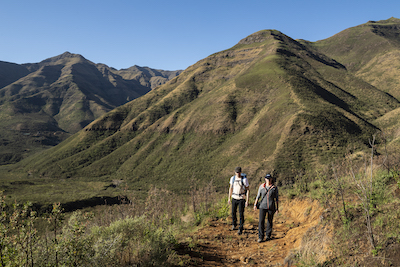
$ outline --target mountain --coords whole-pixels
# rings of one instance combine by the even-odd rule
[[[309,44],[322,53],[342,63],[346,68],[351,73],[383,91],[388,93],[400,100],[400,78],[397,71],[400,67],[400,19],[394,18],[381,21],[370,21],[361,25],[347,29],[329,38],[313,43]]]
[[[79,55],[66,52],[58,56],[47,59],[39,63],[21,65],[4,62],[0,62],[0,119],[3,128],[0,132],[1,144],[4,148],[0,154],[1,162],[5,163],[17,161],[23,157],[28,151],[57,144],[71,134],[75,133],[95,119],[117,107],[145,94],[158,84],[162,84],[174,75],[178,75],[179,71],[171,72],[141,68],[136,66],[130,69],[118,71],[103,64],[95,64]]]
[[[6,86],[29,74],[30,71],[29,71],[27,67],[18,64],[0,61],[0,88],[2,88]]]
[[[168,71],[162,70],[152,69],[148,67],[141,67],[135,65],[127,69],[122,69],[115,72],[125,79],[130,80],[135,80],[140,82],[144,86],[149,87],[153,89],[165,83],[169,80],[177,76],[182,72],[181,70],[175,71]]]
[[[339,61],[345,66],[349,72],[368,83],[400,100],[400,77],[399,73],[400,65],[400,19],[395,18],[391,18],[387,20],[377,21],[370,21],[361,25],[347,29],[327,39],[308,44],[322,53]],[[380,117],[373,123],[383,130],[388,141],[392,141],[389,146],[395,150],[400,148],[400,146],[397,141],[400,137],[400,123],[398,119],[399,109],[395,109],[384,116]]]
[[[136,99],[105,114],[59,145],[46,151],[46,156],[38,154],[24,161],[23,170],[37,176],[56,179],[73,178],[89,181],[109,181],[113,179],[123,180],[136,190],[145,191],[152,185],[159,185],[172,191],[185,192],[193,185],[213,181],[219,190],[223,190],[235,166],[240,165],[255,184],[267,172],[273,172],[281,184],[288,184],[344,155],[350,148],[354,151],[365,149],[372,134],[380,130],[373,122],[400,107],[399,101],[389,93],[375,86],[357,74],[362,67],[352,67],[350,58],[357,54],[364,55],[354,46],[350,53],[335,57],[326,52],[336,49],[337,41],[330,48],[328,40],[317,43],[295,40],[276,30],[262,30],[241,40],[234,47],[214,54],[194,64],[165,84]],[[356,31],[343,39],[357,39]],[[367,64],[367,60],[355,58],[360,65]]]

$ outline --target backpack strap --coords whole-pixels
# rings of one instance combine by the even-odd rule
[[[266,183],[263,183],[262,185],[267,192],[266,193],[261,199],[259,202],[260,204],[266,195],[267,196],[270,191],[274,186],[273,184],[267,191],[266,187]]]
[[[271,185],[269,189],[267,191],[266,195],[269,195],[269,193],[274,187],[274,185]],[[269,198],[267,198],[267,204],[268,210],[270,205],[269,202]]]
[[[267,194],[267,193],[261,198],[262,199],[258,202],[261,203],[264,198]],[[261,184],[263,185],[264,189],[266,189],[266,183]]]

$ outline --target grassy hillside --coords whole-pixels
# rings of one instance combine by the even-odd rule
[[[26,160],[17,165],[19,171],[31,174],[32,179],[45,179],[49,181],[87,181],[86,186],[79,185],[93,195],[106,195],[114,192],[91,188],[92,183],[110,184],[114,180],[123,181],[139,194],[148,190],[151,185],[160,185],[172,191],[186,193],[194,181],[201,184],[213,179],[219,191],[225,189],[227,180],[235,166],[240,164],[255,184],[267,172],[274,172],[280,184],[286,184],[344,154],[350,145],[355,149],[365,149],[369,137],[379,129],[370,122],[398,107],[399,103],[396,99],[351,74],[343,65],[312,48],[294,40],[277,31],[266,30],[258,32],[245,38],[232,48],[212,55],[196,63],[166,84],[104,115],[61,144]]]
[[[374,86],[394,96],[398,99],[400,98],[400,87],[398,71],[399,66],[400,42],[398,37],[400,33],[400,19],[394,18],[381,21],[370,21],[367,23],[347,29],[327,39],[312,43],[311,45],[328,56],[333,58],[343,64],[352,73]]]
[[[399,67],[400,43],[398,37],[400,33],[400,19],[395,18],[391,18],[387,20],[377,21],[370,21],[366,23],[343,31],[325,40],[319,41],[315,43],[305,43],[306,46],[310,46],[342,63],[352,74],[380,90],[400,99],[400,82],[398,72]],[[387,142],[387,146],[397,152],[400,146],[398,142],[399,132],[400,127],[397,121],[398,110],[387,113],[383,109],[385,116],[376,116],[377,120],[370,121],[375,125],[383,132]],[[369,95],[364,96],[371,101],[375,100],[375,96]]]

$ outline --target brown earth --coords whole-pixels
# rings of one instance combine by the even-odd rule
[[[316,226],[322,218],[323,214],[323,208],[319,205],[317,201],[295,199],[290,201],[281,198],[280,208],[280,212],[275,214],[272,239],[261,243],[257,243],[258,235],[258,211],[253,211],[253,206],[246,207],[244,231],[242,235],[238,235],[236,231],[230,231],[231,218],[210,221],[193,235],[194,245],[187,244],[180,252],[182,256],[186,257],[185,266],[236,266],[251,265],[274,266],[287,266],[291,264],[286,259],[293,251],[301,246],[301,241],[306,232]]]

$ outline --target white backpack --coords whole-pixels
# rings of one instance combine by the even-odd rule
[[[244,195],[245,196],[247,192],[246,187],[243,180],[247,177],[246,176],[245,174],[242,174],[240,179],[236,179],[238,178],[235,176],[233,176],[233,185],[232,196],[236,199],[242,199]]]

